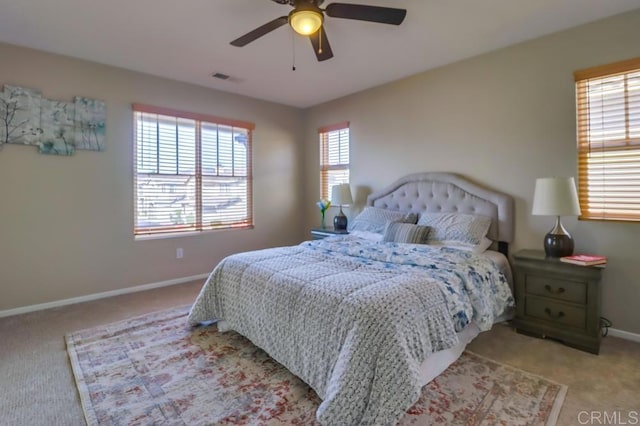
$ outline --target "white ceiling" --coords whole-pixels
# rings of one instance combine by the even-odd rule
[[[0,41],[107,64],[298,107],[307,107],[488,51],[640,7],[640,0],[346,0],[340,2],[404,8],[408,11],[405,21],[398,26],[326,17],[325,26],[334,55],[329,61],[317,62],[309,41],[284,26],[241,48],[230,46],[230,41],[277,17],[288,14],[292,7],[267,0],[0,0]],[[214,72],[228,74],[233,78],[223,82],[209,76]],[[296,71],[291,71],[294,53]],[[323,6],[333,2],[326,0]]]

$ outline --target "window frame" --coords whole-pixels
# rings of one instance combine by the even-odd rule
[[[253,206],[252,139],[256,124],[246,121],[224,118],[212,115],[188,112],[170,108],[137,103],[132,103],[133,121],[133,213],[134,217],[133,230],[135,239],[152,237],[159,238],[177,236],[188,234],[199,234],[210,231],[230,229],[250,229],[254,227],[253,216]],[[195,168],[194,175],[196,182],[195,194],[196,200],[195,206],[196,212],[195,225],[184,225],[145,227],[138,227],[138,134],[138,114],[153,114],[177,119],[195,120]],[[247,213],[247,219],[237,222],[216,226],[203,223],[203,190],[202,179],[211,176],[202,172],[202,123],[247,130],[246,153],[246,176],[242,176],[246,181]],[[139,175],[147,175],[150,173],[142,173]],[[163,174],[158,172],[158,177]]]
[[[640,159],[632,159],[640,156],[640,137],[632,136],[631,124],[638,120],[637,110],[630,117],[630,101],[633,102],[631,106],[637,108],[640,104],[638,97],[630,98],[628,76],[640,72],[640,57],[575,71],[574,76],[576,95],[577,152],[578,160],[578,194],[581,210],[580,219],[619,222],[640,222],[640,196],[632,195],[627,202],[618,201],[626,196],[618,195],[615,201],[611,195],[612,188],[621,191],[621,185],[606,184],[607,176],[613,179],[621,175],[612,177],[612,170],[622,157],[631,162],[630,172],[625,171],[624,174],[630,175],[635,172],[640,175]],[[588,91],[589,84],[616,77],[623,77],[624,96],[618,104],[610,102],[607,106],[602,99],[602,108],[617,106],[624,110],[624,119],[618,122],[624,127],[624,137],[606,137],[592,138],[590,132],[591,127],[590,120],[592,110]],[[599,183],[601,195],[596,195],[596,178],[593,164],[597,161],[601,164]],[[601,120],[610,126],[615,119]],[[640,188],[640,177],[633,186]],[[590,190],[590,180],[595,182]],[[603,207],[591,207],[596,203]],[[602,133],[606,125],[601,125]],[[605,117],[604,109],[600,116]],[[607,200],[611,200],[607,208]]]
[[[350,183],[350,135],[350,125],[349,121],[345,121],[331,125],[318,128],[318,133],[320,149],[320,198],[323,199],[330,200],[331,196],[328,179],[329,172],[334,171],[346,170],[349,175],[346,183]],[[339,132],[346,129],[349,133],[347,141],[349,156],[349,162],[330,165],[329,162],[329,134],[333,132]]]

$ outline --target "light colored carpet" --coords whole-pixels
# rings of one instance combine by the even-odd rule
[[[321,401],[309,387],[245,338],[234,332],[219,333],[215,324],[197,328],[190,328],[187,322],[188,306],[148,314],[131,319],[72,333],[67,336],[67,345],[87,421],[91,425],[170,424],[204,425],[221,424],[315,425],[315,413]],[[401,420],[400,425],[429,425],[433,424],[464,425],[508,424],[513,425],[554,424],[565,396],[567,387],[466,351],[461,358],[436,379],[423,388],[422,395]]]
[[[153,290],[0,319],[0,425],[81,425],[85,423],[69,362],[63,335],[75,331],[189,303],[195,298],[203,282],[195,282]],[[640,393],[640,344],[610,337],[603,339],[601,354],[597,356],[576,350],[552,341],[536,339],[518,334],[507,326],[496,326],[493,330],[481,334],[468,348],[474,352],[495,360],[567,385],[569,389],[557,425],[578,425],[578,415],[583,411],[618,412],[625,416],[632,410],[640,411],[637,400]]]

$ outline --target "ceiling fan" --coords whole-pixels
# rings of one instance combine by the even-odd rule
[[[325,0],[271,0],[280,4],[288,4],[294,8],[287,16],[281,16],[261,26],[230,42],[234,46],[241,47],[288,23],[297,33],[309,37],[318,61],[322,61],[332,58],[333,54],[323,26],[324,16],[396,25],[401,25],[406,15],[406,10],[402,9],[355,4],[339,3],[328,4],[325,9],[319,8]]]

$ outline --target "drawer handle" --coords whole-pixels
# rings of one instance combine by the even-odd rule
[[[555,295],[561,294],[565,292],[565,290],[563,287],[559,287],[559,288],[554,290],[550,285],[545,285],[545,290],[552,294],[557,294]]]
[[[563,317],[565,315],[563,311],[559,311],[557,314],[553,314],[551,310],[549,308],[545,308],[545,313],[550,317],[554,319],[559,319]]]

